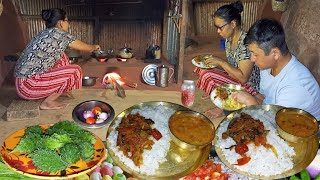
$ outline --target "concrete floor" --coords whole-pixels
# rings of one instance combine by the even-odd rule
[[[15,131],[27,126],[44,123],[53,123],[60,120],[72,120],[72,111],[75,106],[81,102],[93,99],[105,101],[114,107],[116,115],[132,105],[149,101],[167,101],[179,104],[181,104],[180,95],[180,90],[181,84],[177,84],[170,81],[169,86],[164,88],[148,85],[143,82],[140,75],[142,70],[147,64],[144,63],[136,59],[126,62],[119,62],[112,59],[102,63],[97,61],[94,59],[90,59],[79,63],[83,69],[84,75],[93,75],[101,78],[95,86],[91,87],[85,87],[81,90],[78,90],[74,92],[75,99],[63,99],[64,97],[60,98],[67,101],[71,104],[66,108],[62,110],[40,110],[40,117],[32,119],[26,119],[19,121],[12,121],[10,122],[6,120],[6,113],[7,109],[13,100],[18,99],[13,83],[6,83],[0,90],[0,121],[2,127],[0,133],[0,143],[8,136]],[[219,48],[218,39],[216,43],[213,43],[213,38],[204,37],[196,39],[197,43],[186,48],[183,79],[197,80],[198,76],[193,71],[194,67],[191,62],[192,57],[201,54],[208,53],[212,53],[223,58],[225,52]],[[111,67],[113,66],[117,66],[121,67],[121,75],[131,81],[139,85],[136,89],[124,86],[127,96],[125,99],[120,98],[115,95],[115,91],[109,90],[104,90],[100,83],[102,78],[105,73],[106,67]],[[214,106],[210,99],[202,100],[201,97],[204,93],[198,89],[196,89],[196,99],[194,105],[190,108],[198,112],[203,112],[213,107]],[[88,129],[99,136],[103,140],[105,140],[106,128],[99,129]],[[218,125],[222,118],[212,120],[217,128]],[[132,76],[132,72],[136,72],[137,76]]]

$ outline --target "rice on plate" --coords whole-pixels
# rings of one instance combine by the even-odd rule
[[[140,167],[136,166],[133,161],[129,158],[121,151],[117,145],[118,132],[116,129],[121,122],[122,118],[118,118],[115,122],[111,127],[111,131],[107,139],[109,147],[115,154],[119,159],[122,162],[131,169],[137,172],[149,175],[153,175],[156,173],[156,169],[159,168],[159,165],[164,162],[167,161],[166,156],[168,151],[170,147],[170,143],[171,139],[169,134],[168,121],[170,117],[176,110],[168,109],[161,105],[154,107],[143,107],[140,109],[133,109],[130,114],[134,114],[138,113],[142,116],[146,118],[152,119],[154,122],[153,126],[162,134],[162,138],[158,140],[154,139],[151,135],[150,139],[155,142],[152,146],[152,149],[149,150],[145,149],[142,154],[143,158],[143,162]]]
[[[261,109],[254,110],[244,109],[235,114],[234,117],[226,120],[220,123],[216,136],[219,137],[215,144],[217,151],[221,151],[223,155],[226,160],[233,168],[249,174],[249,175],[264,176],[272,176],[280,174],[293,168],[294,165],[293,158],[296,154],[293,147],[289,146],[287,142],[280,138],[278,134],[275,126],[273,122],[275,117],[275,113]],[[229,148],[237,143],[230,137],[223,139],[222,134],[227,131],[229,123],[232,119],[240,116],[239,112],[245,113],[249,115],[254,119],[262,121],[266,131],[270,131],[266,135],[267,143],[271,145],[276,149],[275,153],[271,148],[267,148],[262,145],[256,146],[252,143],[247,144],[248,148],[248,152],[245,154],[251,158],[249,162],[243,165],[237,165],[237,160],[241,158],[241,155],[235,152],[235,148]]]

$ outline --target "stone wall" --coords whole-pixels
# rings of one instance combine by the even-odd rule
[[[289,0],[288,9],[282,14],[281,21],[283,23],[286,33],[287,42],[290,50],[305,66],[309,68],[319,83],[320,83],[320,20],[320,0]]]

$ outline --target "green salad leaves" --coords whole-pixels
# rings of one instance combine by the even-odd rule
[[[94,148],[93,144],[96,142],[96,138],[90,132],[83,129],[74,123],[66,120],[65,121],[61,121],[51,126],[46,130],[37,125],[28,127],[15,148],[10,153],[18,152],[25,153],[32,159],[33,163],[37,168],[39,170],[51,173],[55,173],[65,169],[70,165],[77,162],[81,159],[87,162],[91,160],[94,156]]]

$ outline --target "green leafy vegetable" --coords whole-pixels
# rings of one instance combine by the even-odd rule
[[[62,159],[70,164],[72,164],[78,161],[81,157],[81,153],[80,149],[78,145],[74,143],[69,143],[71,144],[67,144],[63,146],[60,150],[60,155]]]
[[[85,130],[81,129],[83,130],[78,131],[73,134],[71,138],[72,138],[73,142],[75,142],[79,144],[83,143],[84,142],[89,142],[90,144],[94,144],[96,142],[96,138],[89,132]]]
[[[41,135],[43,133],[43,129],[38,125],[34,125],[36,126],[31,126],[26,129],[24,135],[25,136],[29,134],[37,134]]]
[[[87,162],[87,161],[91,160],[94,156],[94,147],[88,142],[82,142],[84,143],[80,144],[81,154],[82,159]]]
[[[34,165],[39,169],[46,172],[53,172],[55,173],[59,171],[63,170],[68,167],[69,164],[61,159],[57,152],[46,149],[40,149],[35,151],[29,156],[32,158],[33,162]]]
[[[50,135],[55,134],[53,133],[62,134],[73,134],[73,132],[75,132],[83,130],[83,129],[74,123],[66,120],[65,121],[61,121],[57,123],[56,123],[52,126],[47,129],[47,134]]]
[[[96,141],[96,139],[92,133],[83,129],[74,123],[69,121],[61,121],[48,128],[45,132],[40,126],[31,126],[26,129],[24,134],[17,145],[10,153],[17,152],[27,153],[27,154],[32,160],[34,165],[40,170],[51,173],[55,173],[62,170],[66,168],[71,164],[76,163],[81,158],[85,161],[93,160],[94,154],[94,145],[93,145]]]
[[[25,152],[30,153],[37,149],[38,141],[41,137],[41,135],[40,134],[36,134],[30,133],[26,135],[25,135],[22,137],[17,145],[10,153],[17,152]]]

